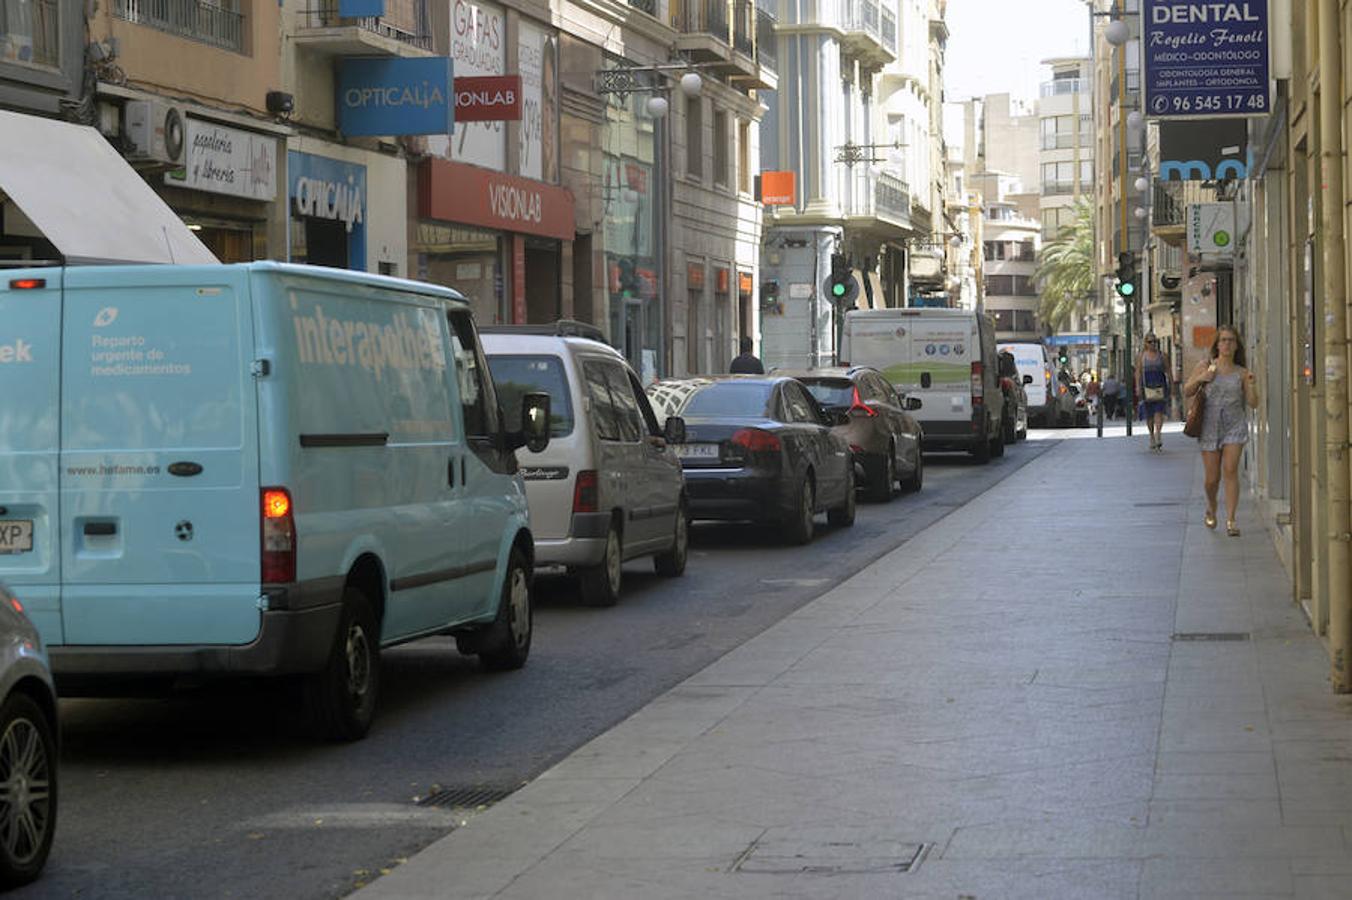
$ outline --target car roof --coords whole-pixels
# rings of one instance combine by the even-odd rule
[[[699,383],[708,384],[737,381],[748,382],[762,382],[772,384],[794,379],[779,372],[762,374],[705,374],[671,377],[658,380],[654,385],[673,385],[685,383]]]
[[[786,376],[801,380],[823,378],[853,379],[858,374],[869,372],[879,372],[873,366],[846,366],[827,367],[812,369],[782,369],[776,368],[772,370],[773,374]]]
[[[492,355],[531,354],[570,352],[583,352],[604,355],[622,361],[627,361],[615,348],[603,342],[584,337],[555,335],[504,329],[500,326],[490,326],[480,330],[486,354]]]

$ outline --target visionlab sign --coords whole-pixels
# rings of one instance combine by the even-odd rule
[[[1143,0],[1141,9],[1143,42],[1144,107],[1148,116],[1198,118],[1265,115],[1271,111],[1268,0],[1238,0],[1234,2]]]
[[[349,58],[340,60],[337,83],[337,107],[339,131],[348,136],[386,136],[451,133],[454,120],[454,97],[452,91],[452,63],[448,57],[414,59]]]

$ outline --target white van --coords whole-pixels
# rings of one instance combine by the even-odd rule
[[[1004,342],[997,345],[1000,351],[1009,351],[1014,357],[1017,369],[1027,394],[1027,409],[1029,422],[1040,427],[1053,427],[1057,424],[1055,386],[1050,355],[1045,345],[1039,342]]]
[[[359,739],[370,726],[378,695],[381,649],[427,635],[449,634],[489,670],[523,666],[532,635],[530,583],[534,547],[515,449],[548,445],[549,397],[529,393],[519,423],[504,423],[468,304],[459,294],[436,286],[340,270],[259,262],[245,265],[34,268],[0,274],[0,337],[24,348],[23,361],[0,369],[0,530],[14,538],[0,555],[0,578],[19,592],[49,651],[58,691],[107,694],[123,682],[228,675],[299,675],[315,727],[331,739]]]
[[[880,370],[902,395],[920,398],[924,402],[917,417],[923,427],[925,450],[957,449],[969,451],[982,463],[1005,452],[1002,427],[1003,395],[999,384],[997,352],[992,321],[974,311],[943,308],[906,308],[875,310],[853,310],[846,313],[839,356],[841,365],[868,365]]]

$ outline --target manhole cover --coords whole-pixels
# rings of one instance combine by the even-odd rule
[[[1186,642],[1224,642],[1247,641],[1251,638],[1248,632],[1223,632],[1221,633],[1175,633],[1172,637],[1173,641]]]
[[[431,793],[415,802],[420,807],[431,807],[473,809],[490,806],[504,799],[516,789],[491,786],[453,787],[445,788],[435,785]]]

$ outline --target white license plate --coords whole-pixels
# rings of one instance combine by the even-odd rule
[[[12,554],[32,551],[32,520],[0,520],[0,554]]]
[[[677,454],[681,459],[698,460],[716,460],[720,456],[718,444],[711,443],[677,444]]]

